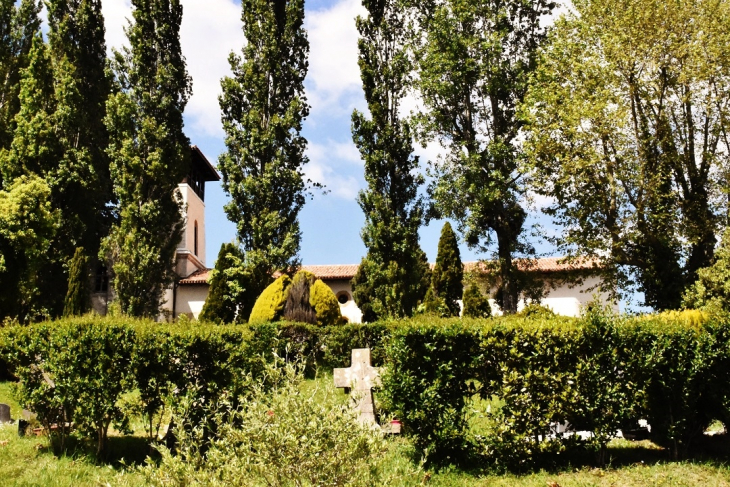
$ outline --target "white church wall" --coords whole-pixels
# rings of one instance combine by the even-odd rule
[[[362,312],[357,306],[353,298],[352,291],[352,287],[349,279],[329,280],[330,279],[322,281],[331,288],[340,303],[340,309],[342,316],[347,318],[350,323],[362,323]],[[348,299],[344,304],[339,301],[344,300],[345,295]]]
[[[204,304],[208,294],[208,287],[207,283],[202,285],[187,285],[178,287],[176,299],[176,315],[179,316],[185,314],[192,318],[197,319],[202,310]]]

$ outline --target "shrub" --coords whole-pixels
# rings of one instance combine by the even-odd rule
[[[491,306],[488,299],[484,296],[482,294],[477,285],[472,284],[464,291],[463,298],[463,317],[476,318],[487,318],[491,316]]]
[[[317,322],[320,326],[329,326],[341,324],[342,319],[339,302],[331,289],[322,281],[318,279],[314,283],[310,289],[310,303],[316,312]]]
[[[64,311],[63,312],[64,316],[79,316],[84,314],[91,308],[88,266],[88,260],[82,247],[76,248],[76,250],[70,265],[67,293],[65,299]]]
[[[162,460],[159,466],[150,466],[145,470],[149,479],[155,485],[187,485],[191,484],[216,485],[388,485],[387,479],[383,478],[382,463],[387,445],[382,433],[358,422],[355,415],[348,406],[337,402],[331,394],[302,393],[301,382],[303,376],[290,365],[283,368],[267,367],[266,374],[276,386],[268,393],[251,380],[250,386],[254,389],[249,400],[237,408],[225,403],[210,411],[214,417],[216,436],[209,449],[203,448],[204,433],[194,424],[179,435],[178,454],[174,456],[162,447]]]
[[[286,291],[291,283],[291,279],[286,275],[282,275],[266,288],[256,301],[250,316],[249,321],[251,324],[275,321],[281,317],[287,297]]]
[[[284,307],[283,317],[285,320],[313,324],[317,324],[317,318],[315,310],[310,302],[310,289],[316,278],[311,272],[305,271],[299,271],[294,276],[290,285],[286,290],[286,301]]]
[[[208,295],[199,317],[199,321],[218,323],[232,323],[235,319],[238,306],[234,294],[229,285],[229,277],[228,272],[235,264],[235,259],[243,260],[243,255],[238,246],[232,243],[222,243],[214,268],[211,275]]]

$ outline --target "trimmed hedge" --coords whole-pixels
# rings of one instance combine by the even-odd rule
[[[598,464],[605,461],[605,446],[620,428],[634,428],[638,419],[648,419],[653,441],[668,447],[675,457],[682,456],[713,419],[730,422],[730,323],[666,315],[628,319],[592,314],[581,320],[556,317],[516,317],[475,320],[423,318],[410,320],[324,327],[292,323],[267,323],[243,326],[171,325],[121,319],[81,318],[24,327],[16,326],[0,329],[0,360],[10,364],[11,372],[21,380],[21,403],[37,412],[45,424],[76,422],[78,433],[94,439],[103,454],[106,430],[111,423],[124,428],[125,411],[119,407],[122,395],[137,389],[151,439],[155,437],[162,407],[184,401],[190,410],[199,412],[196,421],[207,423],[208,406],[225,399],[229,404],[247,398],[249,378],[265,382],[264,365],[276,356],[305,363],[307,371],[349,366],[352,348],[371,347],[374,365],[383,367],[383,385],[377,396],[385,411],[401,419],[406,432],[429,461],[440,465],[471,459],[500,468],[524,469],[554,461],[561,452],[578,445],[594,450]],[[586,440],[555,433],[555,425],[563,422],[594,434]]]
[[[388,343],[382,395],[389,410],[402,420],[406,432],[414,437],[415,444],[434,464],[452,463],[457,459],[474,459],[510,469],[530,468],[555,459],[555,455],[579,444],[595,451],[598,464],[605,463],[606,445],[619,429],[636,427],[638,419],[648,419],[652,440],[669,448],[675,459],[685,455],[695,439],[716,419],[726,422],[730,417],[730,329],[728,323],[706,323],[700,327],[682,321],[671,323],[665,318],[622,319],[594,314],[582,320],[509,318],[505,319],[424,324],[416,322],[397,328]],[[592,432],[592,437],[582,441],[573,435],[556,434],[556,424],[568,422],[577,430]],[[482,428],[474,429],[474,414]]]

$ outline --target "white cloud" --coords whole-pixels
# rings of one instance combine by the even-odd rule
[[[188,70],[193,79],[194,93],[189,102],[186,109],[189,130],[203,135],[223,137],[218,98],[221,91],[220,84],[221,78],[230,74],[230,67],[228,63],[228,56],[231,51],[240,51],[244,42],[241,20],[241,6],[230,0],[185,0],[184,5],[184,13],[181,29],[181,39],[182,49],[187,61]]]
[[[359,0],[342,0],[329,9],[307,12],[305,21],[310,47],[309,69],[306,82],[307,88],[306,93],[312,109],[312,119],[321,116],[337,116],[348,115],[354,107],[364,106],[359,68],[357,63],[358,55],[357,43],[358,33],[355,24],[355,17],[366,13]]]
[[[343,199],[354,200],[360,188],[360,184],[357,179],[346,171],[338,171],[339,168],[335,168],[332,163],[345,162],[349,166],[361,164],[359,154],[353,144],[328,141],[323,144],[310,142],[307,151],[309,162],[304,168],[306,177],[325,186],[332,196]]]
[[[220,92],[220,79],[231,73],[227,60],[230,51],[239,51],[244,41],[240,19],[242,7],[232,0],[208,0],[204,2],[197,0],[184,0],[183,5],[183,17],[180,34],[182,51],[186,59],[188,71],[193,79],[193,94],[186,108],[186,115],[188,135],[194,139],[196,134],[203,136],[223,137],[218,99]],[[102,9],[105,19],[107,46],[118,49],[128,42],[123,28],[132,17],[131,3],[127,0],[104,0]]]

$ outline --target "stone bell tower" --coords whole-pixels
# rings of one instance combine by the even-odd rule
[[[182,239],[177,248],[176,259],[176,272],[181,278],[185,278],[196,272],[206,270],[205,219],[205,182],[220,181],[220,176],[198,147],[192,145],[192,162],[190,172],[178,186],[186,208],[185,217],[185,226]]]

